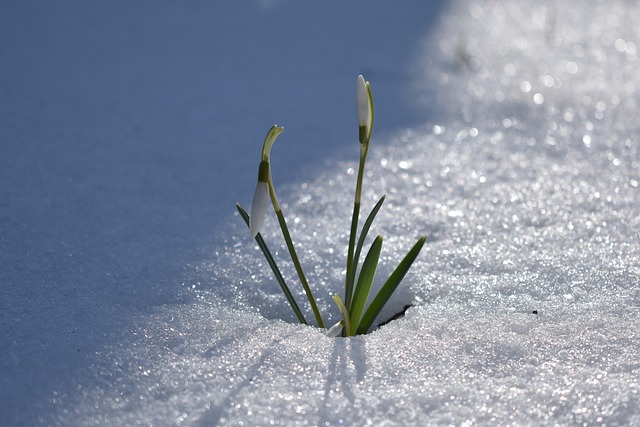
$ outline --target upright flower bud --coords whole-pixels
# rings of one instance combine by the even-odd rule
[[[261,161],[259,168],[258,180],[252,202],[250,220],[250,232],[252,237],[255,238],[260,231],[264,222],[269,199],[269,188],[268,184],[269,174],[269,162],[265,160]]]
[[[359,127],[359,139],[361,144],[368,144],[371,135],[373,122],[373,101],[369,82],[365,80],[363,76],[359,75],[357,79],[357,92],[356,109]]]

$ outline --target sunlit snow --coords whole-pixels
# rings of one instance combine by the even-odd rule
[[[250,8],[179,2],[153,14],[155,6],[93,6],[67,1],[62,11],[38,2],[0,6],[0,45],[11,54],[0,59],[0,124],[0,326],[0,426],[174,425],[374,425],[640,425],[640,151],[638,139],[640,7],[625,1],[497,1],[411,2],[411,6],[354,4],[303,5],[282,1],[252,3]],[[273,122],[286,126],[272,150],[273,176],[309,281],[330,325],[340,318],[330,296],[342,288],[358,151],[354,79],[361,72],[371,83],[377,111],[363,192],[363,210],[368,211],[382,194],[388,195],[371,233],[385,236],[378,281],[389,274],[420,234],[428,235],[425,247],[378,324],[410,304],[406,314],[365,336],[329,339],[318,328],[299,325],[242,220],[233,210],[236,200],[248,208],[254,188],[262,139]],[[312,319],[273,216],[268,216],[262,230],[308,318]]]

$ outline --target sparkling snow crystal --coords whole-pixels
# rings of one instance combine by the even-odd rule
[[[450,4],[417,47],[406,86],[406,103],[414,103],[423,116],[418,125],[374,134],[363,192],[363,211],[368,211],[383,192],[388,196],[371,233],[397,237],[384,241],[378,279],[388,275],[420,234],[428,240],[380,323],[410,303],[406,315],[364,336],[331,339],[314,327],[298,325],[240,217],[231,214],[236,196],[253,191],[256,158],[221,169],[218,185],[229,182],[234,193],[211,242],[198,259],[187,259],[188,278],[182,300],[139,298],[140,310],[112,308],[113,317],[127,314],[121,337],[99,349],[55,390],[44,389],[34,405],[40,423],[52,425],[309,425],[419,425],[640,425],[640,148],[638,138],[640,72],[640,7],[628,1],[531,1],[461,1]],[[311,171],[298,181],[289,174],[279,187],[279,195],[308,278],[322,311],[340,320],[329,294],[342,289],[357,156],[357,135],[344,134],[344,148],[313,146],[310,158],[289,158],[275,145],[273,161]],[[273,218],[266,218],[262,233],[274,252],[286,250]],[[407,76],[373,68],[369,74],[375,90]],[[292,96],[294,83],[284,78],[278,85],[288,94],[285,101],[308,105]],[[300,288],[290,279],[292,290],[306,315],[310,311]],[[2,355],[3,375],[22,363]],[[189,159],[203,156],[195,149],[174,167],[189,169]],[[263,127],[291,119],[265,115]],[[259,154],[262,134],[257,131],[255,144],[244,151]],[[0,416],[23,420],[5,405]],[[199,206],[219,203],[203,192]],[[283,275],[293,278],[293,267],[282,261]],[[145,271],[123,280],[146,281]],[[118,265],[101,259],[107,272]],[[148,269],[164,260],[151,257]],[[329,81],[343,73],[330,69]],[[235,185],[231,177],[247,174]],[[357,74],[347,69],[345,81]],[[52,370],[62,362],[52,357]],[[321,111],[314,119],[324,123]]]

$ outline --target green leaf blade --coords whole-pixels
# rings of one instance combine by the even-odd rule
[[[349,280],[352,285],[355,281],[355,277],[358,264],[361,252],[369,230],[387,195],[383,195],[376,204],[368,216],[365,222],[357,244],[354,257],[352,261],[352,268],[350,271],[350,276]]]
[[[370,248],[364,261],[354,292],[351,309],[349,310],[350,318],[350,324],[349,335],[355,335],[359,324],[361,316],[369,295],[375,275],[383,241],[382,236],[377,236]]]
[[[262,236],[258,233],[255,239],[273,272],[284,294],[299,322],[303,324],[308,324],[295,300],[286,283],[279,269]],[[238,202],[235,206],[248,227],[250,223],[249,220],[250,216]]]
[[[380,290],[366,311],[361,320],[356,332],[358,334],[366,334],[380,312],[400,283],[419,254],[426,240],[426,236],[422,236],[414,245],[392,273]]]

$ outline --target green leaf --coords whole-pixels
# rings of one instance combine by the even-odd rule
[[[307,322],[289,289],[281,273],[262,236],[258,233],[255,239],[263,253],[277,280],[284,294],[300,323],[307,324]],[[248,227],[249,225],[249,215],[240,204],[236,204],[237,209]]]
[[[368,252],[359,275],[357,284],[356,285],[352,302],[352,306],[350,310],[350,329],[348,329],[348,335],[355,335],[357,330],[360,319],[370,292],[375,275],[383,241],[382,236],[377,236]]]
[[[354,257],[354,252],[356,244],[357,229],[360,207],[360,203],[358,200],[358,187],[356,189],[356,200],[354,203],[349,239],[346,270],[345,291],[345,298],[346,306],[350,307],[353,294],[353,290],[355,274],[355,266],[353,265]],[[360,182],[360,173],[359,171],[358,182],[357,186]],[[361,164],[360,169],[363,168]]]
[[[386,281],[364,314],[357,329],[357,334],[366,334],[380,312],[398,286],[417,257],[425,242],[427,236],[422,236],[411,249]]]
[[[332,298],[338,307],[341,314],[343,318],[343,324],[344,330],[348,331],[350,326],[349,313],[345,305],[342,300],[339,296],[338,294],[333,294]]]
[[[355,277],[358,263],[363,245],[369,230],[372,224],[386,197],[386,195],[383,195],[376,204],[367,218],[365,222],[359,239],[357,243],[356,249],[350,273],[351,274],[350,281],[352,285],[355,281]]]

